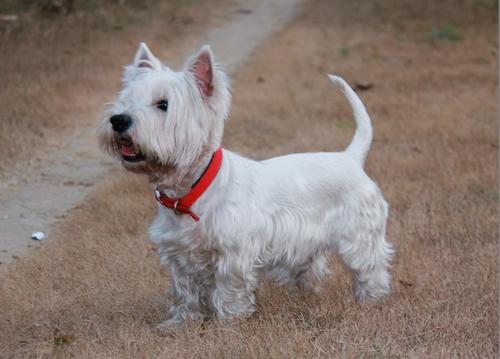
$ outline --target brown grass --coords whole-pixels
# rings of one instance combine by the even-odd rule
[[[121,357],[361,357],[496,357],[498,351],[496,306],[499,292],[496,278],[497,258],[496,117],[496,10],[479,2],[442,2],[380,1],[374,6],[365,1],[315,0],[307,4],[304,16],[260,48],[247,67],[236,75],[233,115],[226,130],[225,146],[259,158],[286,152],[340,149],[350,140],[353,128],[350,112],[342,96],[328,82],[325,72],[339,73],[351,82],[374,83],[374,88],[361,94],[371,113],[375,129],[375,138],[366,169],[378,182],[391,206],[389,237],[398,250],[393,269],[395,290],[385,303],[361,307],[352,298],[349,274],[333,259],[336,275],[326,282],[325,295],[290,294],[267,283],[258,291],[259,309],[253,318],[224,325],[214,322],[179,329],[166,337],[158,337],[151,328],[165,318],[167,277],[161,271],[145,230],[154,213],[154,202],[145,182],[124,174],[102,184],[95,194],[60,227],[57,238],[36,253],[17,262],[0,276],[0,356]],[[439,28],[452,23],[462,36],[458,42],[432,37],[432,26]]]

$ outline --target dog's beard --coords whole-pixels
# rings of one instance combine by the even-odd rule
[[[202,153],[195,156],[195,160],[181,167],[174,159],[165,158],[165,154],[159,155],[155,149],[147,146],[147,142],[141,141],[137,133],[133,131],[122,134],[117,134],[111,130],[109,123],[107,123],[99,129],[98,134],[100,146],[113,157],[120,161],[125,170],[137,174],[146,176],[149,182],[158,185],[168,188],[183,188],[186,181],[190,181],[190,176],[194,166],[200,165],[199,158],[207,152],[206,143],[202,147]]]
[[[212,156],[213,151],[209,150],[205,144],[202,151],[196,156],[194,161],[185,166],[180,166],[172,161],[161,161],[157,155],[146,147],[142,147],[143,150],[142,155],[144,159],[138,162],[122,160],[122,165],[126,170],[137,174],[146,175],[150,183],[166,188],[174,190],[185,190],[190,187],[199,175],[200,169],[204,169]],[[142,146],[136,146],[139,148]]]
[[[135,144],[126,143],[117,149],[117,155],[121,157],[121,161],[122,165],[127,171],[147,176],[150,182],[155,183],[165,181],[165,179],[173,176],[176,171],[176,166],[168,161],[161,161],[155,153],[142,146]]]
[[[160,160],[159,156],[154,151],[139,143],[134,133],[128,133],[120,135],[104,128],[99,134],[99,141],[102,148],[116,159],[120,161],[122,165],[127,171],[138,174],[147,176],[150,182],[156,183],[164,181],[167,177],[172,177],[176,171],[176,166],[170,161]]]
[[[139,162],[129,162],[122,159],[122,165],[126,170],[137,174],[146,175],[151,183],[169,182],[173,181],[173,177],[175,177],[176,170],[176,166],[171,164],[162,164],[154,158],[150,159],[146,156],[145,159]]]

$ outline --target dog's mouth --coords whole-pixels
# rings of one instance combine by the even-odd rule
[[[130,136],[120,136],[116,141],[118,151],[121,155],[123,160],[129,162],[139,162],[145,160],[145,157],[140,150],[139,146],[135,145]]]

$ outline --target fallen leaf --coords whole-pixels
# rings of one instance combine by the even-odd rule
[[[371,83],[355,83],[354,86],[354,90],[357,91],[366,91],[371,89],[375,86]]]
[[[398,280],[399,283],[403,286],[408,288],[409,287],[413,287],[413,284],[407,281],[402,280]]]
[[[54,345],[59,347],[62,346],[71,344],[75,339],[75,337],[74,335],[66,334],[59,334],[59,332],[60,331],[56,330],[54,336]]]

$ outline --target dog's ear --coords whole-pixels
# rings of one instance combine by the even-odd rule
[[[209,97],[213,95],[214,89],[213,85],[214,81],[214,58],[213,54],[209,45],[203,45],[199,51],[193,56],[189,59],[186,65],[186,70],[192,73],[197,83],[200,90],[204,96]]]
[[[161,62],[154,56],[145,43],[141,42],[135,55],[133,65],[138,68],[147,68],[155,70],[161,69]]]

